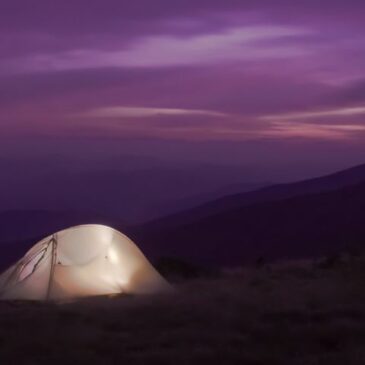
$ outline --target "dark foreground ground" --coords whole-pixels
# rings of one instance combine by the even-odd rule
[[[329,260],[320,264],[311,262],[298,262],[225,273],[216,278],[197,279],[177,285],[177,293],[172,295],[140,297],[126,296],[96,298],[70,303],[48,303],[0,302],[0,364],[217,364],[279,365],[325,364],[338,365],[365,364],[365,260],[357,256],[337,261]]]

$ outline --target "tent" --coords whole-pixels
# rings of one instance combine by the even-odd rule
[[[118,293],[130,293],[134,294],[153,293],[169,290],[170,286],[151,265],[142,253],[130,239],[121,233],[109,227],[101,225],[83,225],[64,230],[49,236],[37,243],[26,253],[24,257],[0,275],[0,299],[23,299],[36,300],[61,299]]]

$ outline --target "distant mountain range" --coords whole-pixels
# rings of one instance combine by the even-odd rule
[[[255,191],[228,196],[190,210],[169,216],[131,229],[131,235],[144,249],[150,255],[161,255],[182,257],[194,261],[228,265],[252,262],[261,257],[268,259],[278,258],[312,256],[332,253],[338,250],[365,244],[365,222],[363,216],[365,205],[365,164],[324,177],[288,184],[275,185]]]
[[[147,166],[132,170],[128,170],[121,164],[113,168],[109,166],[94,168],[90,170],[82,169],[64,169],[47,170],[43,174],[25,173],[23,177],[18,171],[9,172],[0,169],[0,177],[2,184],[0,191],[1,212],[10,210],[15,211],[33,210],[72,212],[96,212],[100,215],[118,217],[120,221],[130,224],[136,224],[193,207],[228,194],[256,189],[268,185],[264,182],[249,181],[246,169],[235,166],[214,166],[206,165],[169,167],[159,166]]]
[[[198,206],[191,209],[176,213],[147,223],[140,227],[147,231],[160,230],[160,225],[164,228],[177,226],[198,220],[210,216],[244,206],[255,204],[263,202],[275,201],[307,194],[319,193],[339,189],[343,187],[354,185],[365,182],[365,164],[357,166],[325,176],[297,182],[291,183],[270,185],[256,190],[235,194],[231,194]]]
[[[77,211],[59,210],[41,210],[7,211],[0,214],[0,245],[2,252],[0,267],[8,263],[20,255],[36,240],[55,231],[74,225],[95,222],[111,225],[129,234],[149,257],[154,258],[175,256],[199,263],[226,265],[237,265],[254,261],[261,257],[268,259],[313,256],[331,253],[341,249],[365,245],[365,226],[363,216],[365,205],[365,164],[323,177],[287,184],[274,185],[254,191],[230,195],[190,209],[142,224],[132,226],[123,220],[118,213],[107,209],[100,211],[90,209]],[[113,193],[114,204],[121,204],[123,198]],[[111,194],[110,190],[105,190],[105,194]],[[233,192],[238,187],[234,185]]]

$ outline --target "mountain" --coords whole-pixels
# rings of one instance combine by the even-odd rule
[[[166,167],[153,166],[140,168],[132,170],[117,164],[114,168],[108,167],[90,170],[65,168],[52,170],[48,169],[41,174],[26,170],[25,176],[20,175],[24,170],[15,170],[8,167],[0,171],[0,178],[2,182],[0,191],[1,211],[13,210],[20,211],[38,210],[55,211],[65,211],[104,212],[129,224],[136,224],[159,217],[196,206],[212,199],[216,199],[232,192],[232,183],[237,184],[235,192],[253,190],[263,186],[261,183],[250,182],[245,169],[234,166],[192,166]]]
[[[365,207],[365,165],[356,167],[324,177],[296,183],[279,185],[249,193],[230,196],[192,210],[131,229],[130,233],[149,256],[174,256],[202,263],[210,263],[224,265],[236,265],[254,261],[261,257],[268,259],[289,258],[330,254],[340,250],[365,244],[365,225],[363,219],[363,214]]]
[[[163,256],[175,256],[198,262],[215,264],[234,265],[253,261],[262,255],[268,259],[283,257],[314,256],[362,243],[365,239],[362,217],[365,206],[365,164],[324,177],[288,184],[275,185],[252,192],[232,195],[192,209],[141,225],[128,226],[119,213],[105,206],[99,210],[94,210],[85,205],[78,204],[75,197],[74,208],[87,209],[78,211],[70,210],[13,210],[0,213],[0,242],[3,252],[0,262],[7,262],[21,255],[28,247],[39,239],[58,230],[71,226],[84,223],[102,223],[113,226],[129,234],[151,259]],[[115,196],[112,190],[106,188],[105,193],[116,205],[123,200],[120,196]],[[116,187],[118,182],[110,178],[110,184]]]
[[[260,182],[252,183],[240,183],[224,185],[224,186],[218,189],[211,191],[206,191],[202,193],[177,199],[172,199],[166,202],[160,206],[162,211],[169,212],[171,214],[178,213],[182,211],[194,208],[197,206],[202,205],[226,196],[245,192],[249,192],[257,190],[264,187],[273,185],[267,182],[258,183]]]
[[[302,195],[318,193],[335,190],[340,188],[357,184],[365,181],[365,164],[357,166],[328,175],[324,176],[292,183],[277,184],[261,188],[261,189],[229,195],[181,212],[148,222],[138,227],[138,229],[147,232],[152,232],[175,227],[196,221],[217,214],[245,206],[256,204],[263,202],[276,201]]]
[[[141,246],[148,255],[173,256],[187,259],[195,262],[225,265],[237,265],[254,261],[261,257],[269,260],[279,258],[293,258],[331,254],[341,250],[354,248],[358,246],[365,246],[365,227],[363,215],[365,207],[365,182],[358,185],[344,188],[334,191],[307,195],[276,201],[254,204],[226,211],[172,228],[161,229],[147,234],[141,229],[132,231],[132,236]]]

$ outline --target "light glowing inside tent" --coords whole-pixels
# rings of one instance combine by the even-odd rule
[[[117,293],[152,293],[172,290],[169,285],[152,266],[133,242],[123,234],[109,227],[98,225],[83,225],[62,231],[48,237],[38,243],[19,261],[0,276],[0,299],[32,299],[39,300],[73,298],[83,296],[106,295]]]
[[[108,257],[112,263],[118,264],[117,263],[119,262],[119,258],[117,253],[111,246],[108,250]]]

